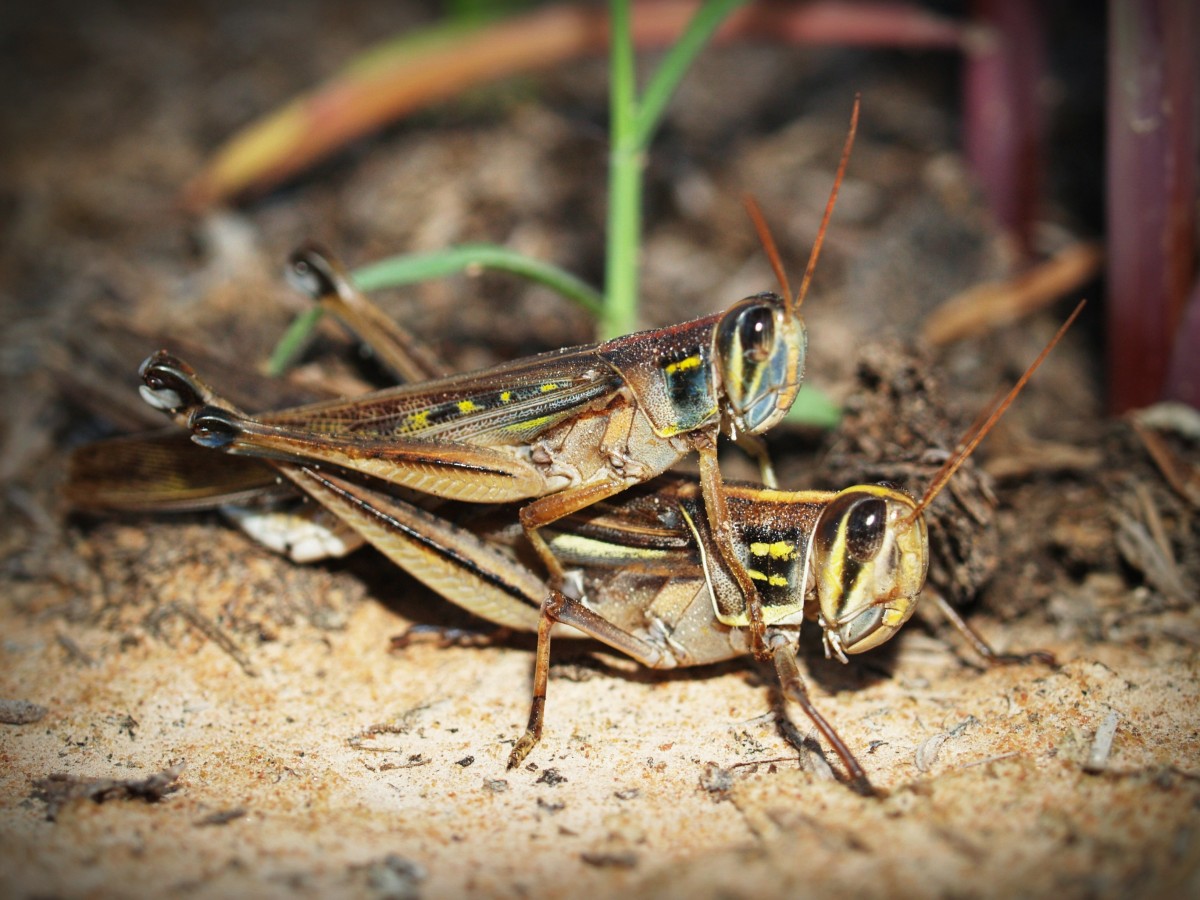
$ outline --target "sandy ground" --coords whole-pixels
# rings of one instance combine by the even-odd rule
[[[1050,647],[1063,666],[974,670],[938,641],[915,631],[904,636],[890,675],[858,667],[817,677],[816,700],[862,759],[886,799],[856,797],[782,739],[765,685],[737,667],[673,677],[585,669],[551,681],[548,732],[526,768],[505,772],[504,760],[523,723],[531,659],[527,648],[415,648],[389,655],[383,637],[403,627],[404,619],[378,602],[353,602],[338,631],[291,625],[274,641],[244,647],[258,675],[251,678],[230,655],[184,626],[168,641],[147,639],[114,654],[112,632],[26,617],[7,620],[0,696],[29,699],[47,708],[40,721],[2,729],[3,872],[10,893],[49,895],[217,896],[232,892],[277,895],[455,896],[469,890],[498,895],[779,896],[799,890],[889,896],[1026,892],[1070,896],[1184,896],[1196,891],[1200,848],[1195,829],[1200,790],[1195,715],[1198,687],[1194,652],[1188,647],[1080,646],[1041,628],[1004,628],[1003,644]],[[178,763],[184,766],[173,791],[160,801],[75,799],[55,810],[33,797],[35,781],[57,772],[79,777],[142,779]],[[286,563],[252,550],[245,564],[265,579],[287,581]],[[1111,715],[1117,719],[1111,753],[1089,774],[1097,732]],[[157,602],[190,602],[195,582],[179,577]],[[62,633],[93,663],[74,662],[54,638]],[[217,533],[217,546],[242,540]]]

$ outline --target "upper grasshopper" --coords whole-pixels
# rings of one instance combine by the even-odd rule
[[[807,337],[800,311],[846,167],[857,123],[857,101],[837,174],[801,288],[793,299],[768,236],[766,243],[786,296],[764,293],[745,298],[725,311],[671,327],[641,332],[602,343],[557,350],[482,371],[383,390],[363,396],[250,416],[222,399],[183,362],[161,351],[142,365],[145,398],[190,430],[197,444],[227,452],[295,462],[334,465],[443,498],[476,502],[526,501],[519,520],[548,569],[551,585],[561,585],[563,572],[538,529],[660,474],[693,451],[698,454],[704,509],[718,551],[738,584],[742,600],[721,612],[724,624],[750,627],[755,653],[767,657],[763,611],[754,580],[739,562],[727,522],[725,495],[717,458],[717,435],[752,439],[779,422],[792,405],[803,376]],[[338,297],[346,308],[358,294],[336,265],[311,249],[295,257],[294,267],[317,297]]]

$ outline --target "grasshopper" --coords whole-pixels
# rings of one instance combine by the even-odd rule
[[[664,668],[712,663],[755,651],[743,592],[720,552],[716,535],[704,511],[703,483],[663,476],[634,492],[564,517],[549,528],[548,549],[571,575],[571,592],[560,591],[500,544],[513,544],[511,533],[461,525],[448,510],[433,511],[397,496],[391,487],[349,472],[279,460],[270,466],[400,566],[455,603],[494,623],[539,634],[530,722],[509,757],[509,767],[519,764],[541,738],[552,636],[558,623],[596,638],[651,667]],[[785,696],[800,706],[841,759],[856,788],[870,790],[864,769],[810,700],[794,652],[803,618],[817,618],[828,655],[842,659],[878,646],[891,638],[912,614],[924,584],[929,556],[923,511],[965,461],[1079,313],[1077,309],[1009,395],[935,477],[920,502],[889,486],[859,485],[834,493],[726,486],[726,511],[739,567],[762,586],[765,641]],[[75,497],[91,495],[89,486],[115,474],[129,481],[136,470],[127,462],[138,454],[137,441],[118,445],[121,459],[104,471],[94,453],[80,457],[74,477]],[[180,367],[160,373],[162,387],[192,407],[214,400],[192,372]],[[393,326],[373,335],[375,350],[397,372],[411,364],[418,373],[426,362],[409,363],[407,336]],[[244,496],[257,478],[264,491],[274,481],[271,470],[249,458],[230,459],[230,488]],[[997,656],[939,595],[934,595],[941,608],[981,654],[997,663],[1031,658]],[[362,335],[374,315],[369,306],[347,311],[335,295],[327,305]],[[197,474],[188,466],[189,504],[194,508],[207,472]],[[148,454],[161,463],[171,454],[157,442]],[[102,488],[114,507],[129,494]],[[213,488],[202,496],[207,502],[220,496]],[[162,481],[157,471],[145,480]]]
[[[749,626],[755,654],[769,657],[762,604],[754,580],[738,562],[716,451],[720,433],[752,445],[790,410],[803,377],[807,337],[799,309],[808,288],[847,163],[857,124],[857,100],[837,173],[801,287],[794,298],[760,215],[752,213],[785,294],[763,293],[742,299],[724,312],[665,328],[641,332],[602,343],[553,351],[483,371],[392,388],[358,397],[250,416],[222,399],[182,361],[160,352],[142,364],[143,396],[193,433],[193,440],[206,447],[274,460],[339,467],[442,498],[480,503],[523,501],[519,520],[548,572],[551,585],[561,586],[564,572],[539,531],[545,526],[656,476],[692,452],[698,455],[704,510],[720,556],[738,584],[743,599],[735,612],[721,613],[727,626]],[[346,312],[355,291],[330,260],[310,251],[296,259],[294,268],[320,298],[334,298]]]

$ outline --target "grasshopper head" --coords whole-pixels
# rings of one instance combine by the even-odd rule
[[[787,301],[773,293],[762,293],[742,300],[725,313],[719,322],[714,335],[714,357],[717,361],[725,400],[724,416],[734,436],[740,433],[761,433],[779,422],[791,407],[803,376],[807,343],[807,333],[802,319],[790,309]]]
[[[897,489],[875,485],[858,485],[839,492],[822,513],[813,539],[821,622],[827,654],[845,660],[845,654],[863,652],[886,642],[910,618],[925,582],[928,565],[928,539],[924,516],[916,514],[917,502]]]

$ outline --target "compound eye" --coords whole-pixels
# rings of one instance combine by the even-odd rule
[[[727,365],[734,367],[748,367],[753,371],[771,358],[776,338],[775,309],[757,297],[744,301],[740,308],[732,310],[720,323],[718,335],[718,345]],[[765,299],[772,295],[760,295]]]
[[[869,497],[856,502],[847,515],[846,522],[846,548],[851,557],[861,563],[869,562],[877,556],[883,544],[886,528],[886,504],[883,499],[876,497]]]
[[[762,363],[769,358],[774,344],[775,332],[774,311],[768,307],[757,306],[745,310],[738,316],[736,324],[738,341],[744,358],[753,363]]]

